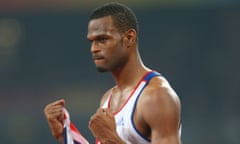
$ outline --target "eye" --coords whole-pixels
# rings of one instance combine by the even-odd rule
[[[93,40],[88,40],[91,45],[93,42]]]
[[[100,38],[99,36],[97,40],[101,43],[105,43],[107,41],[107,37],[103,36],[100,36]]]

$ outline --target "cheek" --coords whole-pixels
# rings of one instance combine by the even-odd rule
[[[124,51],[123,47],[119,47],[118,50],[117,49],[114,53],[113,51],[114,54],[112,56],[112,61],[117,65],[123,65],[127,59],[127,54],[125,50]]]
[[[114,61],[115,61],[115,62],[120,60],[118,59],[122,59],[122,57],[126,55],[126,51],[123,45],[123,42],[120,40],[116,41],[114,42],[116,43],[112,43],[107,46],[106,45],[106,49],[101,49],[104,51],[102,51],[107,58],[109,60]]]

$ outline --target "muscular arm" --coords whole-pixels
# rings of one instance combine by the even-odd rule
[[[142,112],[144,121],[145,121],[150,128],[151,130],[151,144],[180,144],[181,142],[179,134],[180,116],[180,102],[178,97],[174,91],[170,86],[164,79],[160,84],[157,84],[153,81],[149,87],[151,87],[145,92],[146,96],[142,101]]]

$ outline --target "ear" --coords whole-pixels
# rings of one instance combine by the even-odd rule
[[[137,34],[136,30],[132,29],[130,29],[124,33],[124,40],[127,47],[127,48],[135,46],[137,42]]]

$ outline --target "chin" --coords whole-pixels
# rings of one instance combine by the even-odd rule
[[[98,67],[97,68],[98,72],[108,72],[108,70],[106,68]]]

